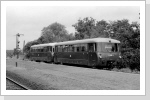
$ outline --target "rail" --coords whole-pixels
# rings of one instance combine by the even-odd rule
[[[8,77],[5,78],[7,79],[15,84],[19,86],[25,90],[32,90],[27,87],[19,83]]]

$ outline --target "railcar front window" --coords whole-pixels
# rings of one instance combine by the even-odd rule
[[[118,43],[99,43],[98,46],[98,51],[105,52],[118,52],[119,50],[119,48]]]
[[[95,43],[90,43],[88,44],[89,46],[89,50],[90,52],[94,52],[96,49]]]
[[[104,47],[104,50],[107,52],[118,52],[118,47],[117,43],[106,43]]]

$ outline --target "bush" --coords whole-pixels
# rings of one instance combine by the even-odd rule
[[[126,50],[122,51],[122,55],[121,66],[119,67],[124,68],[130,68],[132,70],[136,70],[140,71],[140,50],[138,49],[134,50],[133,49],[129,50]]]
[[[29,59],[30,57],[30,53],[28,52],[29,53],[25,53],[24,58],[25,59]]]

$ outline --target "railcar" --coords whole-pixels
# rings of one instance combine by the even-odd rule
[[[54,62],[53,61],[54,56],[55,44],[57,43],[46,43],[48,44],[43,44],[35,45],[31,46],[30,51],[30,60],[37,61]]]
[[[55,63],[62,63],[75,64],[86,65],[92,67],[97,67],[108,66],[114,63],[117,63],[115,62],[119,60],[117,59],[121,59],[121,55],[119,46],[120,42],[120,41],[114,39],[108,38],[91,38],[93,39],[76,40],[72,41],[60,42],[56,44],[55,45],[54,62]]]

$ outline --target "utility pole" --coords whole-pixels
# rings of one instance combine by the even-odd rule
[[[17,33],[16,36],[16,45],[17,57],[18,60],[19,56],[19,48],[20,50],[19,46],[20,40],[19,42],[19,38],[21,35],[25,35],[23,34],[21,34]]]

